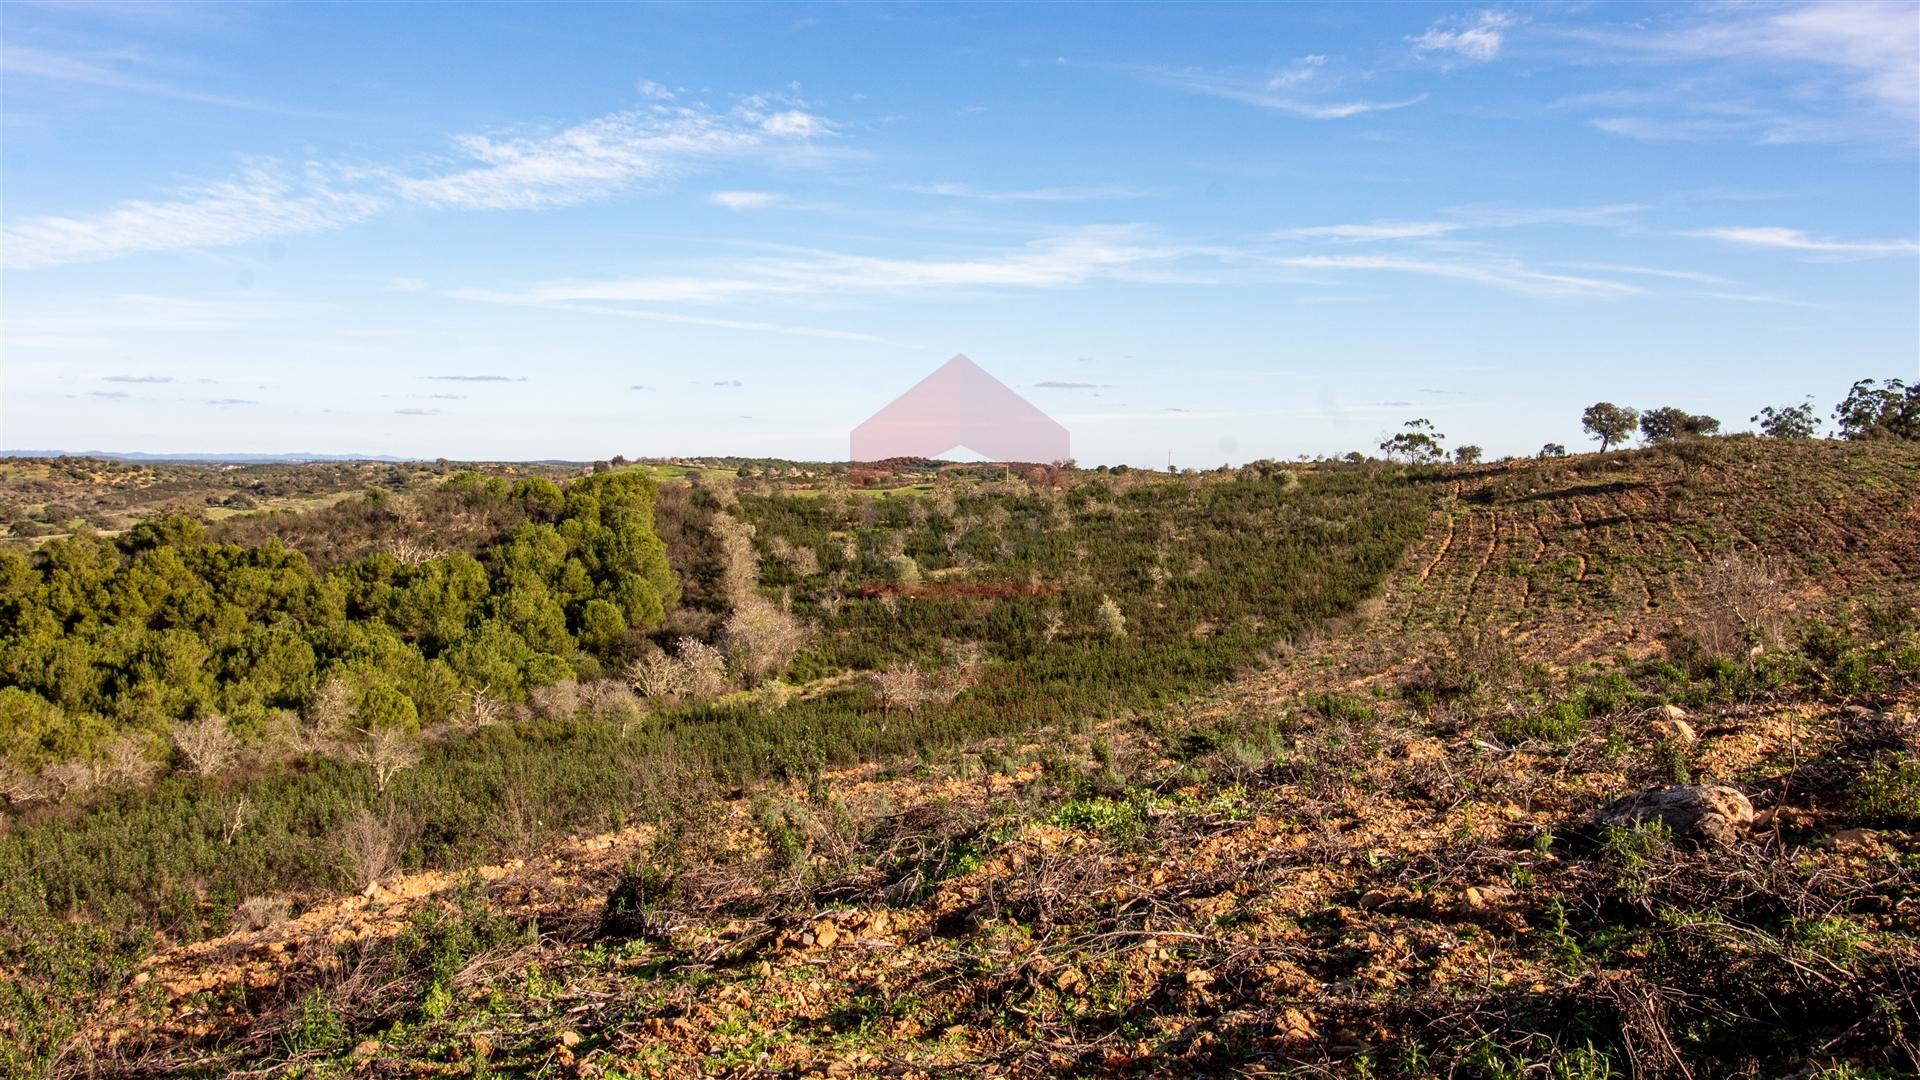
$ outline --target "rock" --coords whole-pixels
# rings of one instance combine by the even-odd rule
[[[1312,1023],[1312,1014],[1293,1008],[1287,1008],[1283,1012],[1279,1026],[1282,1031],[1283,1042],[1296,1045],[1313,1041],[1319,1037]]]
[[[1192,969],[1185,973],[1185,980],[1188,987],[1196,989],[1203,988],[1214,981],[1214,976],[1209,972],[1203,969]]]
[[[1833,850],[1840,852],[1850,852],[1869,855],[1877,853],[1881,846],[1878,833],[1874,830],[1865,828],[1854,828],[1841,831],[1832,836],[1830,842]]]
[[[1749,800],[1737,790],[1725,786],[1677,785],[1647,789],[1622,797],[1595,812],[1593,821],[1601,827],[1629,827],[1656,820],[1671,829],[1676,838],[1729,845],[1751,828],[1754,820],[1754,810]]]
[[[352,1051],[352,1056],[358,1058],[365,1058],[373,1056],[381,1049],[381,1043],[374,1039],[366,1039],[357,1044]]]
[[[1471,909],[1484,909],[1504,903],[1512,899],[1515,890],[1497,885],[1469,886],[1464,895],[1466,906]]]
[[[821,948],[832,948],[839,938],[839,931],[831,921],[822,920],[813,927],[814,944]]]
[[[1363,894],[1359,899],[1358,904],[1362,910],[1372,911],[1381,907],[1390,899],[1389,894],[1383,890],[1377,889],[1372,889]]]
[[[578,1032],[571,1030],[563,1030],[559,1036],[559,1042],[561,1046],[570,1049],[578,1046],[582,1042],[582,1037]]]

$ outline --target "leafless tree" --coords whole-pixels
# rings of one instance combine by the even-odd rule
[[[723,638],[730,661],[748,685],[755,685],[767,678],[782,673],[806,643],[810,635],[809,628],[797,618],[757,596],[746,604],[737,608],[724,625]]]
[[[755,527],[724,512],[714,515],[709,528],[720,549],[723,591],[729,606],[738,609],[757,595],[759,561],[753,542]]]
[[[392,868],[394,855],[398,846],[396,832],[390,824],[367,809],[361,808],[339,825],[336,835],[336,844],[346,865],[352,872],[359,888],[365,889],[386,875]]]
[[[116,736],[106,742],[102,749],[102,758],[97,767],[100,778],[104,783],[121,786],[138,786],[152,781],[164,767],[151,756],[148,741],[133,733],[127,732]]]
[[[237,753],[237,740],[230,730],[224,717],[214,714],[195,722],[177,722],[171,730],[171,740],[185,761],[189,772],[195,776],[204,778],[215,775],[231,765]]]
[[[359,737],[347,741],[343,748],[346,759],[354,763],[365,765],[373,772],[378,792],[384,794],[391,780],[401,772],[416,765],[420,758],[420,748],[416,736],[397,726],[380,726],[359,729]]]

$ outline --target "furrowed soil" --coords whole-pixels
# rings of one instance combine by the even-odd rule
[[[958,754],[822,773],[680,809],[661,825],[583,838],[490,867],[385,878],[355,897],[301,897],[280,922],[153,954],[106,1000],[53,1068],[64,1075],[563,1076],[1067,1076],[1892,1077],[1920,1071],[1920,758],[1920,636],[1920,453],[1905,446],[1726,442],[1656,451],[1452,470],[1425,534],[1363,613],[1288,644],[1258,670],[1183,705],[975,745]],[[1674,829],[1594,827],[1595,808],[1642,787],[1725,784],[1757,810],[1734,843],[1696,842]]]

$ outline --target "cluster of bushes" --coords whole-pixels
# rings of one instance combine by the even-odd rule
[[[563,490],[541,479],[514,484],[470,474],[447,482],[442,498],[512,511],[519,521],[480,552],[405,559],[381,549],[318,574],[305,556],[271,540],[257,547],[211,542],[200,522],[178,515],[143,522],[114,540],[86,535],[50,542],[30,556],[0,551],[0,749],[7,795],[18,803],[104,780],[135,780],[171,763],[205,775],[235,756],[226,736],[265,752],[292,755],[318,741],[380,741],[453,721],[494,701],[519,702],[534,688],[597,671],[632,635],[661,625],[679,587],[653,525],[654,486],[643,473],[629,472],[581,479]]]

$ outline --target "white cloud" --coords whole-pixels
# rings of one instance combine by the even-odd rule
[[[930,185],[910,186],[902,190],[939,197],[997,202],[1073,202],[1143,198],[1154,193],[1145,189],[1115,185],[1087,185],[1008,190],[992,190],[961,183],[939,183]]]
[[[1290,229],[1277,234],[1287,237],[1332,239],[1342,241],[1369,241],[1422,239],[1442,236],[1465,228],[1464,223],[1448,221],[1425,221],[1421,222],[1379,222],[1360,224],[1341,224]]]
[[[709,202],[734,211],[760,209],[777,205],[785,200],[784,196],[774,193],[754,191],[721,191],[712,193],[708,198]]]
[[[747,296],[872,295],[949,289],[1070,287],[1098,280],[1161,280],[1149,268],[1198,250],[1151,242],[1134,226],[1092,226],[1037,240],[1017,248],[976,256],[943,258],[891,258],[809,250],[793,256],[749,260],[731,267],[728,274],[712,276],[651,276],[592,282],[566,281],[549,283],[511,293],[466,290],[457,295],[474,299],[518,299],[529,302],[715,303]]]
[[[1702,284],[1724,284],[1726,279],[1718,275],[1702,272],[1677,270],[1626,264],[1591,262],[1563,262],[1555,264],[1570,269],[1586,270],[1607,273],[1624,274],[1690,282]]]
[[[1393,254],[1389,255],[1316,255],[1283,257],[1273,260],[1281,265],[1305,269],[1347,271],[1379,271],[1415,274],[1475,282],[1525,294],[1577,298],[1617,297],[1642,293],[1644,289],[1627,283],[1534,270],[1508,258],[1448,258]]]
[[[1910,2],[1815,3],[1797,7],[1732,8],[1730,16],[1709,18],[1679,31],[1654,37],[1648,44],[1653,48],[1676,53],[1761,60],[1798,60],[1846,71],[1856,93],[1910,111],[1920,100],[1920,15]]]
[[[698,110],[655,107],[613,113],[554,133],[520,137],[460,136],[454,142],[477,166],[427,178],[397,178],[393,186],[401,198],[433,207],[499,210],[571,205],[612,195],[640,183],[663,179],[702,161],[740,154],[764,145],[761,125]]]
[[[776,136],[798,138],[810,138],[830,132],[830,125],[820,117],[800,110],[787,110],[765,117],[761,122],[761,128],[768,133]]]
[[[1683,235],[1712,239],[1741,246],[1809,252],[1827,256],[1857,258],[1920,254],[1920,243],[1903,240],[1877,241],[1844,241],[1815,238],[1800,230],[1782,227],[1745,226],[1713,228],[1687,231]]]
[[[100,62],[105,59],[125,62],[131,57],[120,53],[110,58],[93,58],[53,52],[25,46],[6,45],[0,48],[0,72],[55,82],[96,87],[176,100],[243,110],[278,113],[287,111],[277,106],[229,96],[199,91],[136,75]]]
[[[285,236],[327,231],[368,219],[385,209],[390,201],[377,193],[335,190],[312,173],[296,180],[271,167],[254,167],[233,180],[191,189],[172,200],[131,200],[91,217],[42,216],[4,227],[4,262],[11,269],[105,260],[140,253],[238,244]]]
[[[1557,105],[1634,111],[1595,119],[1598,130],[1646,141],[1690,141],[1736,138],[1767,144],[1883,140],[1911,144],[1920,128],[1920,14],[1910,2],[1861,2],[1784,5],[1738,4],[1699,5],[1618,27],[1552,27],[1544,31],[1578,43],[1584,59],[1617,65],[1632,61],[1684,65],[1685,77],[1656,87],[1620,89],[1573,95]]]
[[[1471,61],[1488,61],[1497,58],[1504,42],[1503,31],[1518,22],[1515,16],[1502,12],[1486,10],[1479,12],[1471,24],[1459,29],[1442,29],[1442,24],[1437,24],[1418,37],[1409,38],[1416,54],[1443,52]]]
[[[1174,88],[1274,110],[1305,118],[1327,120],[1342,119],[1373,112],[1403,108],[1422,102],[1428,96],[1423,93],[1395,101],[1349,100],[1330,100],[1326,90],[1314,95],[1289,92],[1305,88],[1299,85],[1274,85],[1274,77],[1255,83],[1203,72],[1155,70],[1147,74],[1152,80]]]
[[[658,105],[612,113],[555,132],[509,136],[466,134],[452,140],[470,164],[435,175],[408,175],[394,168],[343,168],[312,161],[295,170],[273,163],[252,165],[235,178],[182,191],[174,198],[130,200],[90,216],[40,216],[4,226],[4,265],[19,268],[97,261],[142,253],[218,247],[335,229],[367,220],[403,202],[441,209],[502,210],[574,205],[671,178],[717,160],[746,157],[775,157],[810,147],[810,138],[831,131],[828,122],[795,109],[766,115],[763,98],[723,114],[704,109]]]
[[[677,95],[673,90],[659,83],[649,79],[640,79],[636,84],[636,89],[641,95],[650,99],[661,101],[670,101],[675,99]]]
[[[1605,204],[1591,207],[1554,207],[1536,208],[1495,206],[1465,206],[1445,209],[1448,218],[1420,221],[1380,221],[1365,223],[1346,223],[1279,230],[1274,235],[1279,238],[1308,239],[1327,239],[1344,242],[1364,242],[1435,239],[1470,229],[1507,228],[1546,225],[1586,226],[1615,228],[1627,224],[1627,218],[1648,208],[1643,204]]]

